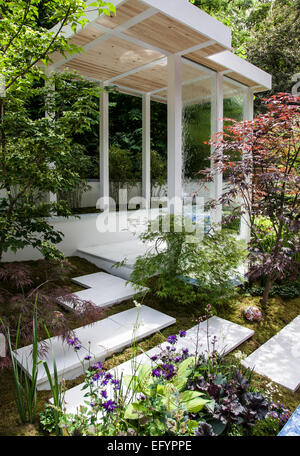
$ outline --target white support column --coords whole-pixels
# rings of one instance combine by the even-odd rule
[[[48,91],[49,89],[49,95],[46,100],[46,104],[45,117],[48,118],[52,119],[54,122],[55,118],[55,113],[51,112],[51,104],[55,90],[55,85],[49,83],[46,79],[46,87]],[[57,203],[57,195],[54,193],[50,192],[49,191],[48,196],[49,203]],[[46,76],[48,77],[50,72],[48,68],[46,68],[45,71]],[[51,163],[49,168],[53,169],[55,165]]]
[[[224,115],[223,104],[223,83],[224,79],[222,73],[217,73],[215,77],[212,78],[212,82],[211,89],[212,87],[211,106],[211,134],[212,136],[219,132],[223,132],[223,119]],[[212,199],[218,200],[222,195],[223,189],[223,172],[217,172],[212,183],[211,195]],[[222,220],[222,205],[217,205],[215,209],[211,211],[211,222],[214,224],[221,224]],[[211,150],[212,157],[214,153],[213,146]],[[213,160],[211,160],[211,167],[215,166],[214,165]]]
[[[168,188],[169,210],[176,215],[182,213],[182,200],[183,196],[182,187],[182,111],[182,61],[180,56],[174,55],[168,56]]]
[[[151,98],[149,93],[143,95],[142,108],[142,187],[143,205],[145,209],[149,209],[151,204],[151,145],[150,141],[151,137]]]
[[[99,162],[100,168],[100,209],[105,210],[109,209],[109,94],[104,89],[104,85],[103,82],[100,87],[103,91],[100,96],[100,142],[99,146],[100,158]]]
[[[252,121],[254,116],[254,112],[253,93],[252,89],[246,87],[244,95],[243,112],[243,120],[246,121]],[[240,238],[244,240],[245,240],[246,244],[250,242],[251,233],[250,226],[250,218],[248,213],[241,218],[240,233]],[[244,156],[245,158],[245,154],[244,152]]]

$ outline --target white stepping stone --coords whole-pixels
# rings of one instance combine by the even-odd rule
[[[136,338],[145,337],[155,332],[157,332],[175,323],[176,319],[156,310],[144,305],[140,307],[135,307],[131,309],[121,312],[110,317],[113,321],[128,328],[131,334],[134,332]]]
[[[188,330],[185,338],[179,340],[179,344],[186,345],[190,352],[207,353],[208,349],[211,353],[215,349],[220,354],[225,355],[232,351],[248,339],[253,336],[254,331],[250,329],[216,316],[213,316],[199,325],[198,342],[198,349],[197,346],[197,340],[198,324],[189,330]]]
[[[54,373],[54,369],[52,352],[55,357],[59,379],[71,380],[83,374],[84,370],[80,361],[84,362],[85,369],[87,368],[90,362],[83,359],[88,355],[92,356],[91,362],[103,361],[114,353],[120,351],[134,342],[142,339],[176,322],[174,318],[145,306],[141,306],[139,309],[135,308],[125,311],[90,325],[79,328],[74,331],[75,336],[79,339],[82,348],[77,352],[59,337],[54,337],[46,341],[41,342],[39,346],[49,341],[50,345],[49,349],[44,359],[47,363],[52,377]],[[24,370],[31,376],[32,366],[32,345],[17,350],[15,353],[15,358]],[[51,389],[48,380],[43,364],[39,364],[38,371],[37,386],[38,390]],[[142,315],[143,321],[143,325],[136,327],[135,323],[142,323],[138,315]]]
[[[6,357],[6,341],[5,337],[3,333],[0,333],[0,357]]]
[[[125,330],[110,319],[106,319],[98,322],[93,325],[89,325],[79,328],[74,331],[75,336],[79,339],[82,347],[78,352],[59,337],[53,337],[45,341],[39,343],[39,347],[43,347],[47,342],[49,345],[49,349],[45,356],[40,356],[39,361],[46,361],[52,378],[54,373],[53,357],[54,355],[56,363],[58,376],[60,380],[65,379],[70,380],[82,375],[85,369],[89,366],[89,362],[83,359],[89,355],[92,357],[92,362],[104,361],[110,352],[104,346],[100,346],[99,342],[108,338],[113,333],[119,333]],[[32,345],[15,350],[15,357],[19,364],[29,376],[31,379],[32,365]],[[37,390],[48,390],[50,387],[45,369],[42,363],[38,365]],[[84,369],[81,363],[84,362]]]
[[[197,325],[186,332],[186,337],[181,338],[177,337],[176,351],[179,352],[185,348],[189,349],[190,354],[195,354],[198,340],[198,354],[207,352],[207,323],[210,342],[215,335],[218,339],[216,346],[220,353],[227,354],[253,335],[254,331],[231,322],[214,316],[209,319],[208,322],[203,322]],[[122,376],[133,375],[141,365],[153,365],[152,356],[157,355],[170,344],[166,341],[161,344],[144,353],[141,354],[113,368],[109,372],[116,378],[121,379]],[[64,400],[67,413],[77,413],[80,405],[84,405],[88,398],[84,397],[86,390],[82,390],[84,384],[81,384],[65,392]],[[128,314],[124,319],[128,323]],[[113,394],[107,398],[113,399]],[[199,332],[197,337],[198,327],[199,325]],[[122,313],[117,316],[120,317]]]
[[[146,292],[147,288],[142,288],[138,291],[134,288],[133,284],[127,283],[124,279],[102,272],[96,273],[71,279],[76,283],[89,289],[73,293],[73,294],[57,298],[57,301],[62,305],[73,311],[76,306],[73,296],[82,301],[89,301],[98,307],[104,308],[112,305],[132,298],[139,292]]]
[[[147,252],[153,248],[153,245],[144,243],[138,239],[122,242],[117,242],[104,245],[95,246],[79,249],[79,253],[80,252],[101,258],[105,260],[109,261],[113,263],[117,263],[122,261],[126,258],[126,266],[132,268],[135,263],[137,258],[144,255]]]
[[[255,351],[242,362],[244,366],[254,370],[258,374],[268,377],[269,379],[294,392],[299,388],[300,384],[300,315],[290,323],[273,337]]]

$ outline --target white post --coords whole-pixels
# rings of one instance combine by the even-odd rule
[[[211,107],[211,134],[212,136],[217,133],[223,131],[223,119],[224,115],[223,102],[223,81],[224,81],[222,73],[217,73],[215,77],[213,77],[212,82]],[[214,181],[212,183],[212,199],[218,200],[222,196],[223,188],[223,172],[217,172],[214,177]],[[220,225],[222,221],[222,205],[218,204],[214,210],[211,210],[211,223],[214,224]],[[212,146],[211,151],[212,157],[214,154],[214,150]],[[212,158],[211,163],[211,167],[214,167],[214,163]]]
[[[246,88],[244,93],[243,114],[243,121],[252,121],[254,116],[254,112],[253,93],[252,89]],[[251,234],[250,225],[250,218],[248,213],[241,217],[240,234],[240,238],[244,240],[248,244],[250,241]],[[244,153],[245,158],[246,153]]]
[[[169,209],[171,213],[178,215],[182,213],[182,200],[183,196],[182,191],[182,109],[182,64],[181,57],[176,55],[170,55],[168,58],[168,191]]]
[[[99,149],[100,157],[99,163],[100,167],[100,209],[105,210],[109,209],[109,95],[105,88],[103,82],[100,86],[102,90],[100,97],[100,145]]]
[[[55,113],[51,112],[51,108],[49,106],[50,103],[53,98],[53,97],[55,90],[55,84],[50,84],[46,79],[46,88],[49,89],[49,95],[47,96],[46,103],[45,117],[48,118],[52,119],[54,122],[55,118]],[[49,202],[50,203],[57,203],[57,196],[55,193],[49,192],[48,196]],[[48,77],[50,72],[48,68],[46,68],[45,71],[46,76]],[[49,168],[53,169],[55,165],[51,163]]]
[[[142,189],[143,203],[144,209],[149,209],[151,200],[151,146],[150,142],[151,134],[151,99],[150,94],[147,93],[143,95],[142,108]]]

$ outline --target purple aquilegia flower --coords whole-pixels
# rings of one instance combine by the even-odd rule
[[[176,344],[177,340],[177,336],[176,335],[172,335],[168,337],[167,340],[169,343],[173,345]]]
[[[161,373],[161,370],[159,369],[153,369],[152,372],[152,376],[156,377],[160,377]]]
[[[105,379],[109,380],[113,378],[111,373],[106,373],[105,375]]]
[[[185,348],[187,349],[183,349],[182,351],[184,355],[188,355],[189,351],[189,349]]]
[[[102,405],[105,410],[109,413],[114,411],[117,407],[118,406],[116,402],[111,400],[107,400],[109,401],[104,402]]]
[[[183,330],[179,332],[179,335],[181,338],[186,337],[186,331]]]
[[[76,336],[75,338],[68,338],[67,340],[67,344],[71,346],[75,346],[75,345],[79,344],[80,341],[79,340]]]
[[[175,374],[176,370],[175,371],[175,366],[173,364],[169,364],[165,363],[166,364],[162,364],[163,371],[162,372],[163,377],[164,377],[168,380],[172,378]]]
[[[102,390],[101,392],[101,396],[106,399],[107,399],[107,391],[106,390]]]
[[[79,351],[80,350],[82,346],[79,344],[78,344],[74,346],[74,350],[77,351]]]
[[[92,365],[92,369],[95,370],[97,370],[102,369],[103,365],[101,362],[97,362],[96,364]]]
[[[86,355],[84,359],[88,361],[89,359],[90,361],[91,357],[92,356],[88,355],[87,356]]]
[[[151,359],[153,361],[155,361],[159,358],[156,356],[152,356]]]

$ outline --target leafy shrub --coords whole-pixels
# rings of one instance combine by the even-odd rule
[[[156,275],[157,279],[155,293],[161,298],[170,298],[182,304],[188,304],[200,298],[205,302],[212,302],[216,305],[235,294],[235,284],[232,279],[238,275],[238,267],[244,259],[244,247],[242,243],[237,242],[231,234],[225,231],[207,233],[202,240],[198,237],[193,224],[187,225],[186,220],[172,216],[158,218],[155,223],[150,223],[147,231],[140,236],[142,241],[151,243],[152,247],[144,256],[137,259],[131,278],[139,285],[147,286],[149,277]],[[188,280],[182,280],[182,278],[193,278],[193,284]],[[177,227],[182,227],[180,232]]]
[[[297,282],[293,283],[286,281],[287,282],[278,283],[273,286],[270,291],[270,297],[277,295],[287,300],[296,298],[300,296],[300,284]],[[243,288],[244,292],[248,293],[252,296],[262,296],[264,292],[264,288],[262,286],[254,285],[248,285]]]

